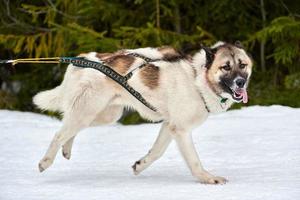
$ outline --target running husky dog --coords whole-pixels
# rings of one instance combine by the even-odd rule
[[[40,92],[32,100],[40,109],[58,111],[63,113],[63,126],[55,135],[45,155],[39,163],[39,170],[42,172],[52,164],[58,151],[62,146],[62,153],[65,158],[70,159],[72,146],[74,138],[81,129],[91,126],[107,124],[116,122],[121,116],[124,108],[129,107],[139,112],[142,117],[152,121],[163,121],[158,137],[150,151],[133,165],[134,174],[138,174],[148,167],[164,153],[173,138],[192,173],[201,183],[216,184],[225,184],[226,178],[212,175],[202,167],[194,146],[191,135],[192,129],[203,123],[210,113],[216,113],[225,111],[235,102],[242,102],[246,103],[248,99],[246,90],[252,70],[252,61],[239,43],[232,44],[220,42],[211,47],[203,47],[193,57],[183,56],[171,47],[151,48],[144,48],[119,51],[115,53],[104,53],[100,54],[94,52],[80,55],[91,61],[103,61],[117,72],[123,75],[144,63],[143,57],[160,60],[149,62],[142,68],[135,71],[128,83],[137,91],[152,105],[156,108],[157,112],[151,110],[136,99],[122,87],[99,71],[89,68],[81,68],[69,65],[65,74],[62,84],[51,90]],[[133,53],[140,56],[132,56]]]

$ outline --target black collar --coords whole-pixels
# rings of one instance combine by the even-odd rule
[[[208,104],[205,99],[202,92],[198,89],[199,93],[200,96],[205,106],[206,111],[209,113],[211,113],[211,111],[208,106]],[[220,95],[216,95],[220,98],[220,104],[222,108],[222,104],[226,103],[228,100],[228,98],[221,97]]]

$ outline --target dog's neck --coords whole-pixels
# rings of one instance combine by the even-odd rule
[[[234,103],[231,99],[227,99],[225,100],[212,89],[207,80],[207,72],[206,63],[205,52],[201,50],[200,52],[196,54],[193,58],[193,66],[196,72],[195,84],[199,92],[199,95],[201,95],[205,104],[206,104],[207,110],[211,113],[217,113],[225,111],[230,108],[233,103]]]
[[[206,71],[202,70],[204,71],[196,77],[195,84],[206,105],[207,108],[210,113],[216,113],[223,112],[230,108],[233,103],[234,102],[230,99],[227,99],[225,100],[220,96],[215,93],[215,91],[213,91],[206,79]]]

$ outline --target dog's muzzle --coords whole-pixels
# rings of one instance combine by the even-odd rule
[[[248,96],[247,91],[245,85],[246,87],[246,79],[242,78],[237,78],[233,81],[233,85],[231,86],[230,86],[224,82],[224,85],[226,85],[231,93],[233,100],[239,103],[240,102],[247,103],[248,101]]]

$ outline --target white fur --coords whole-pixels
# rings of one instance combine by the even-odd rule
[[[195,69],[197,70],[198,68],[200,69],[204,67],[205,67],[205,66],[207,62],[206,58],[206,54],[205,50],[201,49],[200,51],[193,56],[193,63],[192,63]]]
[[[61,92],[60,86],[57,87],[51,90],[49,90],[39,93],[39,95],[34,96],[33,100],[33,104],[38,105],[39,108],[43,110],[49,110],[58,111],[62,109],[60,105],[61,101],[61,96],[60,92]]]
[[[134,166],[134,173],[138,174],[161,156],[173,138],[176,142],[192,173],[200,182],[214,184],[227,182],[224,178],[212,175],[203,168],[197,154],[190,134],[193,128],[203,123],[208,115],[201,93],[209,107],[213,112],[218,112],[226,110],[232,103],[227,104],[224,108],[220,107],[220,100],[208,86],[205,81],[205,71],[204,66],[206,62],[205,52],[202,50],[194,56],[193,63],[183,60],[173,63],[163,61],[155,62],[155,65],[159,67],[159,84],[157,88],[151,89],[144,85],[141,78],[139,69],[128,82],[135,89],[142,94],[145,99],[158,109],[158,112],[153,112],[138,101],[125,90],[99,72],[93,69],[84,69],[75,67],[71,65],[67,69],[64,80],[61,85],[52,90],[42,92],[37,94],[34,98],[34,102],[40,109],[58,110],[64,114],[63,119],[63,126],[57,133],[44,157],[39,164],[40,171],[44,170],[52,164],[59,148],[63,146],[63,154],[66,158],[70,158],[73,139],[80,130],[86,127],[99,124],[105,124],[112,123],[118,120],[122,113],[124,107],[130,107],[138,111],[143,117],[152,121],[156,121],[163,120],[162,128],[156,141],[148,154],[142,158]],[[161,53],[156,49],[152,48],[144,48],[133,50],[125,50],[128,52],[136,52],[153,59],[157,59],[162,57]],[[98,61],[94,53],[90,53],[85,56],[91,60]],[[193,68],[196,69],[197,76],[195,77]]]
[[[223,41],[218,41],[218,42],[211,46],[211,48],[216,48],[225,44]]]
[[[96,56],[97,53],[95,52],[91,52],[87,54],[85,54],[85,58],[92,61],[99,62],[99,60]]]
[[[141,55],[145,56],[152,59],[161,59],[163,55],[155,48],[148,47],[146,48],[131,49],[127,49],[126,52],[131,53],[137,53]]]

